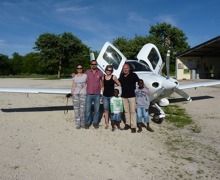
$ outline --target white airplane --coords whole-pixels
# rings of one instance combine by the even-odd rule
[[[103,73],[106,66],[110,64],[115,68],[113,74],[119,77],[122,71],[122,66],[126,63],[130,65],[131,70],[137,74],[139,78],[144,80],[145,85],[149,88],[150,92],[150,99],[152,107],[156,108],[156,113],[155,111],[152,120],[156,123],[161,123],[165,115],[164,111],[159,106],[168,106],[169,102],[167,98],[168,97],[175,92],[186,99],[188,101],[192,100],[188,94],[183,91],[183,89],[194,88],[206,86],[220,85],[220,81],[205,82],[185,84],[181,85],[176,79],[169,77],[169,63],[170,53],[169,49],[168,51],[166,59],[166,64],[167,76],[161,75],[161,73],[163,66],[163,62],[159,51],[157,47],[153,44],[149,43],[143,46],[137,56],[138,60],[127,60],[125,56],[114,46],[110,43],[106,42],[99,54],[97,61],[100,69]]]
[[[186,99],[187,101],[191,101],[191,97],[183,91],[183,89],[194,88],[208,86],[219,85],[220,81],[203,82],[186,84],[181,84],[175,79],[169,77],[169,49],[168,51],[166,61],[166,66],[168,74],[167,76],[161,75],[160,72],[162,71],[163,65],[162,59],[158,49],[154,44],[149,43],[143,46],[137,56],[138,60],[129,60],[114,46],[110,43],[106,42],[103,47],[99,54],[97,59],[98,67],[104,74],[105,72],[104,70],[107,65],[112,65],[114,69],[113,74],[119,77],[122,71],[122,67],[127,62],[130,66],[132,71],[136,73],[140,79],[143,79],[145,84],[149,89],[151,94],[150,96],[151,106],[155,109],[152,120],[156,123],[162,123],[163,119],[165,115],[164,111],[162,110],[160,106],[168,106],[169,102],[167,98],[168,97],[175,92]],[[72,90],[69,88],[15,88],[0,88],[0,92],[26,93],[33,93],[56,94],[69,94]],[[95,57],[90,55],[92,59]]]

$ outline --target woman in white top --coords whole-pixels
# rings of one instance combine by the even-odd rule
[[[83,73],[82,65],[80,64],[78,65],[77,66],[77,73],[73,79],[71,92],[73,100],[73,104],[75,116],[75,124],[77,129],[84,128],[85,124],[85,120],[84,116],[85,112],[86,96],[86,87],[87,75]]]

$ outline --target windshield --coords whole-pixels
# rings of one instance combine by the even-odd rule
[[[135,72],[140,71],[151,71],[149,67],[148,66],[148,65],[141,63],[137,61],[126,61],[126,63],[130,65],[131,71]]]

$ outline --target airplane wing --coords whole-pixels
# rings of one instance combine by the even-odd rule
[[[201,87],[212,86],[216,85],[220,85],[220,81],[213,81],[209,82],[200,82],[194,83],[184,84],[180,84],[178,87],[178,89],[182,89],[180,90],[185,89],[194,88]]]
[[[0,92],[17,93],[33,93],[50,94],[66,94],[71,93],[71,89],[69,88],[25,88],[9,87],[2,87],[1,89],[0,87]]]

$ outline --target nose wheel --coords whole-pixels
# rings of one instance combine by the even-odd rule
[[[156,114],[156,112],[153,116],[152,121],[157,124],[161,124],[162,123],[164,118],[161,118],[160,115],[162,114]]]

